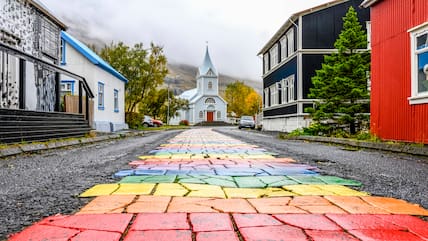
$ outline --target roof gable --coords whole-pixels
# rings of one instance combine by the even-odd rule
[[[121,74],[106,62],[104,60],[88,47],[84,44],[69,34],[63,31],[61,31],[61,38],[86,58],[92,63],[107,72],[126,83],[128,82],[128,79],[127,79]]]
[[[329,2],[328,2],[321,5],[317,6],[298,12],[291,15],[279,29],[273,36],[258,53],[257,55],[260,55],[266,53],[276,42],[280,40],[290,27],[295,26],[296,26],[296,22],[299,18],[299,17],[329,8],[340,4],[346,2],[350,1],[348,0],[334,0]],[[300,22],[299,25],[301,24]]]

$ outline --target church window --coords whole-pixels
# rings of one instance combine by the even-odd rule
[[[207,98],[205,101],[206,104],[215,104],[216,103],[214,99],[212,98]]]
[[[199,119],[203,119],[203,111],[200,111],[199,114]]]
[[[217,114],[217,119],[221,119],[221,111],[218,111]]]
[[[208,89],[212,90],[211,89],[213,88],[213,84],[212,81],[209,81],[208,84]]]

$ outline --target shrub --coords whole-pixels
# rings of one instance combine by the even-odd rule
[[[187,120],[181,120],[179,123],[179,125],[184,126],[188,126],[189,125],[189,121]]]
[[[144,119],[144,115],[140,113],[134,112],[126,112],[125,116],[126,122],[131,129],[136,129],[141,125],[141,121]]]

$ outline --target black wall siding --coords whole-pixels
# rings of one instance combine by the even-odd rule
[[[266,88],[277,82],[278,82],[287,77],[291,75],[295,75],[295,88],[297,88],[297,56],[267,76],[263,79],[263,88]]]
[[[285,107],[275,109],[267,110],[263,111],[263,116],[266,117],[282,115],[296,114],[297,112],[297,103],[294,105],[293,105]]]
[[[303,55],[302,56],[302,98],[305,99],[309,99],[308,95],[310,92],[310,88],[312,88],[313,87],[311,79],[316,74],[316,70],[321,69],[322,65],[322,63],[324,60],[324,55],[320,54],[305,54]]]
[[[350,0],[350,1],[322,10],[306,15],[302,17],[302,49],[334,49],[334,43],[338,37],[343,27],[343,18],[346,14],[350,6],[353,6],[357,13],[360,22],[365,30],[366,28],[366,21],[370,20],[370,8],[360,8],[361,0]]]

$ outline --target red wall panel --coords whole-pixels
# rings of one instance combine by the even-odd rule
[[[428,5],[427,0],[384,0],[372,7],[371,12],[372,34],[372,82],[371,105],[371,131],[382,139],[428,143],[428,104],[410,105],[407,99],[411,94],[410,37],[407,31],[411,28],[428,21]]]

